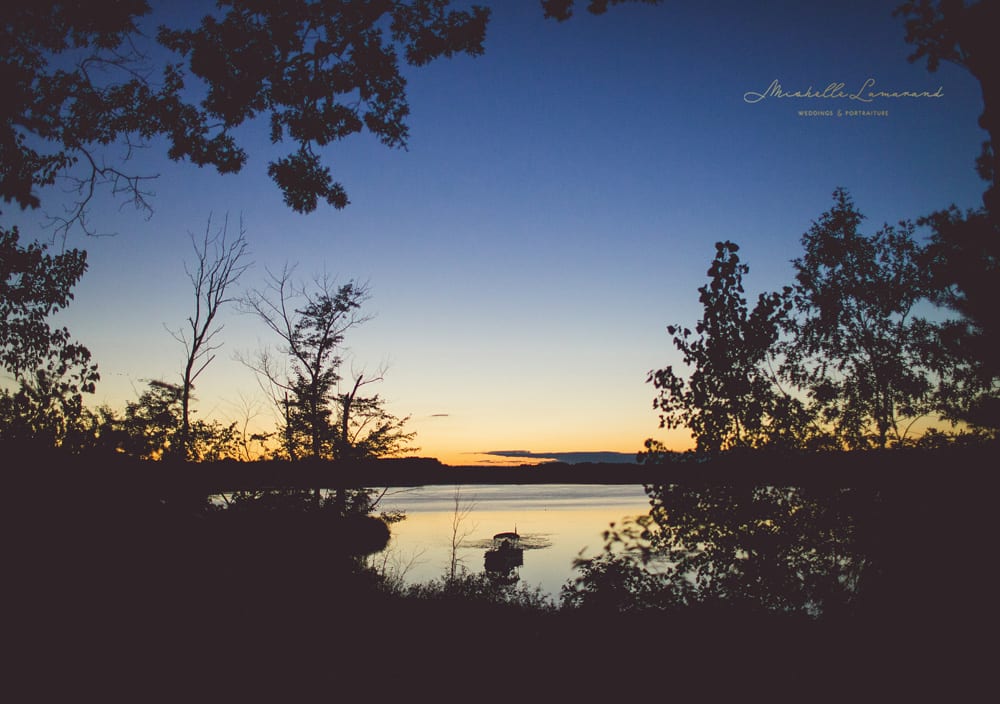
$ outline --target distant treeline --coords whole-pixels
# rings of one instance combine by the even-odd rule
[[[598,484],[759,485],[844,487],[891,487],[898,484],[938,484],[979,486],[991,482],[998,449],[993,445],[927,449],[906,449],[875,451],[734,451],[708,457],[691,452],[670,454],[656,464],[592,463],[570,464],[556,462],[512,467],[447,466],[432,458],[394,458],[348,461],[303,461],[273,460],[249,463],[226,460],[194,464],[175,461],[138,460],[124,456],[80,456],[13,443],[0,444],[8,487],[26,480],[29,484],[89,490],[134,491],[163,495],[196,494],[203,496],[227,492],[279,490],[358,489],[369,487],[492,484]]]

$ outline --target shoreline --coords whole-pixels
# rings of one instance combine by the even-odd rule
[[[991,445],[965,447],[824,452],[749,451],[728,453],[709,458],[683,453],[668,455],[658,464],[594,463],[567,464],[558,462],[504,467],[448,466],[432,458],[399,458],[346,463],[316,460],[243,462],[232,460],[197,463],[165,461],[142,461],[116,456],[77,456],[51,451],[37,451],[22,447],[0,446],[0,457],[4,458],[8,488],[81,490],[85,492],[121,490],[163,496],[222,493],[232,491],[362,488],[492,484],[682,484],[777,485],[852,488],[903,489],[907,492],[933,491],[942,484],[989,488],[994,481],[997,448]]]

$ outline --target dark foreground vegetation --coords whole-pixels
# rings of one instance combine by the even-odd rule
[[[354,467],[354,476],[369,472],[370,487],[412,471],[407,483],[509,481],[615,481],[612,470],[647,484],[652,514],[669,505],[679,526],[683,497],[697,496],[708,524],[745,509],[746,490],[774,480],[810,495],[848,496],[855,533],[840,558],[864,552],[862,589],[820,616],[780,606],[794,601],[717,589],[703,599],[663,582],[655,597],[636,575],[613,560],[582,565],[576,586],[568,585],[559,606],[524,586],[502,584],[485,574],[465,574],[417,587],[404,586],[367,566],[364,557],[385,547],[392,525],[374,514],[338,510],[335,501],[317,501],[306,482],[336,476],[331,465],[297,475],[282,467],[286,485],[222,509],[206,502],[204,477],[232,482],[241,472],[267,484],[268,466],[228,463],[167,473],[164,463],[103,460],[100,467],[53,453],[26,456],[9,447],[3,512],[7,528],[8,642],[14,643],[18,666],[32,667],[35,691],[168,692],[192,698],[253,692],[277,681],[283,702],[298,687],[314,688],[318,680],[337,694],[431,687],[531,687],[567,694],[640,688],[662,691],[692,686],[811,691],[822,681],[824,692],[884,697],[917,690],[958,696],[977,682],[990,650],[980,644],[994,626],[992,447],[867,454],[729,455],[715,462],[644,468],[561,466],[488,470],[448,468],[425,461]],[[840,507],[834,514],[814,513],[787,528],[824,535],[822,526],[845,523]],[[793,555],[800,538],[791,535],[780,559],[807,571],[809,563]],[[780,585],[778,570],[756,581],[744,570],[739,583]],[[774,508],[757,493],[753,511]],[[852,504],[851,491],[862,491],[864,499]]]

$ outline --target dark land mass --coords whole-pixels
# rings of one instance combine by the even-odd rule
[[[15,701],[99,698],[103,701],[304,700],[303,692],[326,693],[324,698],[438,695],[445,701],[468,697],[544,699],[623,697],[640,691],[663,698],[694,692],[707,702],[760,693],[773,700],[897,700],[917,694],[924,701],[970,701],[990,671],[996,630],[995,563],[996,448],[823,454],[744,454],[699,461],[683,454],[660,466],[548,464],[509,468],[452,468],[424,458],[348,465],[266,462],[193,465],[131,462],[117,457],[77,458],[7,446],[3,458],[5,630],[9,669],[35,694]],[[207,494],[240,489],[373,487],[478,483],[780,484],[870,488],[880,499],[873,545],[883,562],[880,587],[854,612],[820,620],[730,609],[622,613],[611,610],[543,610],[463,599],[410,599],[386,591],[357,568],[359,556],[383,546],[389,535],[375,518],[360,517],[331,526],[300,515],[270,515],[263,521],[218,520],[200,512]]]
[[[399,458],[352,462],[318,461],[313,460],[244,462],[228,460],[213,462],[138,461],[119,455],[76,456],[16,445],[0,445],[0,457],[7,468],[4,481],[39,486],[66,482],[75,489],[124,487],[131,491],[214,493],[242,490],[340,488],[469,484],[703,484],[871,487],[913,486],[993,482],[1000,446],[993,444],[951,448],[830,452],[760,451],[732,452],[710,457],[678,452],[655,464],[553,462],[518,466],[449,466],[431,458]]]

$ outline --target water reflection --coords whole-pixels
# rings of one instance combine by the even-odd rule
[[[573,562],[583,550],[583,555],[597,555],[603,550],[603,532],[611,523],[649,512],[649,501],[641,485],[472,485],[459,488],[459,510],[470,508],[456,535],[464,535],[455,551],[459,568],[469,573],[485,572],[485,554],[494,547],[494,535],[516,531],[523,562],[513,573],[526,586],[541,588],[544,593],[557,597],[563,584],[573,576]],[[392,538],[387,550],[372,559],[376,566],[410,584],[428,582],[445,576],[450,569],[452,546],[456,533],[454,525],[456,488],[452,486],[431,486],[390,492],[379,507],[405,510],[407,519],[392,526]]]
[[[646,514],[623,522],[607,532],[608,553],[582,562],[578,576],[567,595],[574,606],[606,606],[621,609],[656,608],[661,609],[722,608],[750,612],[802,613],[811,616],[850,612],[857,606],[863,583],[878,573],[879,565],[872,560],[871,519],[878,506],[877,494],[864,490],[765,486],[695,486],[664,485],[647,487],[652,509]]]
[[[881,529],[885,521],[879,494],[871,490],[780,486],[678,486],[535,485],[523,486],[432,487],[396,497],[392,506],[407,511],[407,519],[394,527],[389,549],[378,558],[386,565],[393,554],[405,582],[421,583],[442,577],[451,562],[469,574],[483,571],[511,584],[519,581],[576,607],[605,607],[617,610],[735,608],[745,611],[799,613],[813,616],[856,612],[867,593],[877,588],[884,569]],[[467,509],[458,542],[454,519],[459,509]]]

